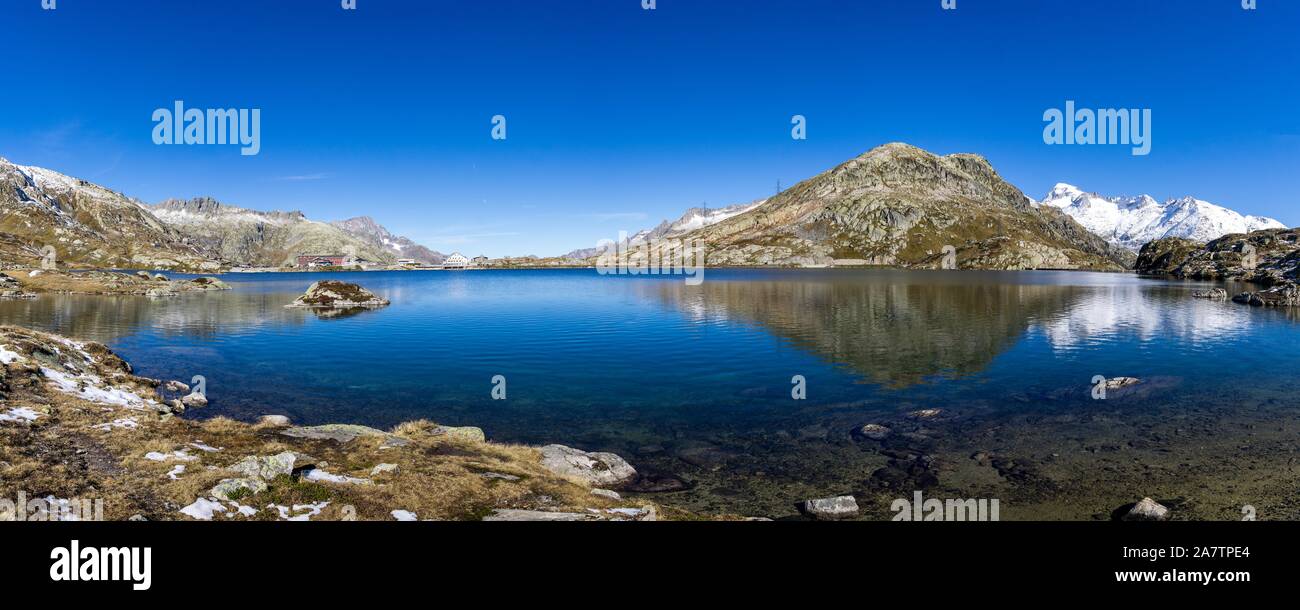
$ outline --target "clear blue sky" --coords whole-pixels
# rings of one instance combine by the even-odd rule
[[[888,141],[905,141],[939,153],[977,152],[1029,195],[1040,198],[1058,180],[1107,194],[1190,195],[1300,225],[1300,35],[1300,1],[1260,0],[1257,12],[1242,11],[1239,0],[959,0],[957,11],[942,11],[939,0],[659,0],[657,11],[643,11],[638,0],[358,0],[357,11],[343,11],[336,0],[59,0],[55,11],[41,11],[40,0],[0,0],[5,55],[0,112],[0,156],[82,177],[152,202],[203,195],[256,209],[299,209],[322,221],[369,213],[391,229],[437,249],[487,255],[557,254],[648,225],[704,202],[716,206],[760,198]],[[1150,156],[1133,157],[1126,146],[1044,146],[1042,113],[1070,99],[1085,107],[1151,107],[1154,139]],[[191,107],[262,108],[262,154],[244,158],[235,147],[153,145],[151,113],[181,98]],[[808,117],[808,140],[794,142],[788,133],[794,113]],[[490,139],[492,115],[508,117],[508,141]]]

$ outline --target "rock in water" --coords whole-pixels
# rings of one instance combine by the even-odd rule
[[[1226,290],[1222,288],[1214,288],[1207,291],[1194,291],[1191,295],[1195,298],[1201,298],[1215,300],[1227,300],[1229,296]]]
[[[382,298],[356,284],[333,280],[326,280],[313,283],[306,292],[286,307],[300,308],[341,309],[376,308],[389,305],[390,301]]]
[[[288,427],[291,423],[289,417],[282,415],[264,415],[259,418],[258,423],[262,425],[281,427]]]
[[[1247,292],[1236,295],[1232,298],[1233,302],[1263,307],[1295,307],[1300,306],[1300,288],[1295,284],[1286,284],[1259,292]]]
[[[883,440],[893,433],[891,429],[883,425],[871,423],[863,425],[853,431],[854,435],[860,437],[872,440]]]
[[[207,406],[208,402],[204,394],[193,392],[186,395],[180,399],[183,405],[190,408]]]
[[[1140,379],[1132,377],[1122,377],[1107,378],[1105,386],[1107,390],[1115,390],[1127,387],[1141,383]]]
[[[174,380],[170,380],[163,384],[164,389],[171,392],[184,393],[190,393],[190,386],[182,382]]]
[[[1141,501],[1137,502],[1134,506],[1123,518],[1127,521],[1164,521],[1168,518],[1169,509],[1155,501],[1149,497],[1144,497]]]
[[[621,457],[615,454],[606,452],[587,452],[553,443],[542,448],[542,466],[557,474],[578,478],[593,486],[608,489],[619,489],[633,482],[637,476],[637,471]]]
[[[835,520],[855,517],[859,512],[859,508],[854,497],[850,496],[840,496],[829,498],[807,500],[801,504],[801,511],[808,516],[820,520]]]

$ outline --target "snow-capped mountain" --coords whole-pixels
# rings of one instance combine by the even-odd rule
[[[447,256],[419,244],[406,237],[393,234],[369,216],[360,216],[341,221],[337,221],[330,223],[353,236],[367,241],[379,248],[387,250],[400,259],[409,259],[432,264],[441,264]]]
[[[39,259],[45,246],[54,247],[57,261],[68,261],[103,267],[132,266],[210,270],[217,266],[193,247],[184,243],[181,235],[151,214],[149,209],[140,201],[99,185],[44,168],[14,164],[0,157],[0,257],[8,261]]]
[[[1286,228],[1281,222],[1271,218],[1242,214],[1227,208],[1191,197],[1170,199],[1162,203],[1147,195],[1132,197],[1104,197],[1098,194],[1086,192],[1072,185],[1059,182],[1038,205],[1058,208],[1090,231],[1115,245],[1135,251],[1148,242],[1165,237],[1178,237],[1204,242],[1232,233],[1246,233],[1260,229]]]
[[[764,199],[742,204],[736,204],[720,208],[711,208],[697,207],[688,209],[683,215],[674,221],[665,220],[655,227],[641,230],[627,237],[626,243],[635,244],[657,239],[670,239],[723,221],[756,208],[768,200]],[[600,248],[584,248],[567,253],[564,258],[583,259],[598,256]]]

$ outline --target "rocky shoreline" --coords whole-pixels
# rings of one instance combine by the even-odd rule
[[[187,280],[172,280],[160,273],[151,274],[146,271],[127,272],[92,270],[73,272],[56,270],[16,268],[0,273],[0,296],[11,298],[33,298],[39,293],[108,295],[137,295],[159,298],[176,296],[183,293],[229,290],[230,286],[219,278],[205,276]]]
[[[636,470],[618,455],[586,452],[561,445],[533,447],[490,442],[479,428],[442,426],[426,421],[406,422],[387,432],[359,425],[292,426],[286,417],[270,415],[253,425],[220,417],[200,422],[177,417],[164,392],[190,390],[184,384],[144,378],[103,345],[6,325],[0,332],[0,497],[35,499],[51,509],[88,498],[103,499],[103,518],[110,520],[422,520],[644,521],[695,516],[618,493],[638,478]]]
[[[1167,238],[1148,243],[1141,249],[1136,266],[1139,273],[1170,275],[1183,279],[1250,282],[1264,286],[1263,290],[1245,291],[1232,296],[1232,302],[1264,307],[1296,307],[1300,305],[1300,229],[1269,229],[1243,234],[1230,234],[1204,244],[1180,238]],[[1195,297],[1221,300],[1229,298],[1225,290],[1216,288],[1205,292],[1192,293]]]

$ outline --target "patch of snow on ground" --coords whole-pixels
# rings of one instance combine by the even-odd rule
[[[222,448],[217,448],[206,444],[201,441],[196,441],[189,444],[189,446],[196,448],[205,452],[217,452],[222,450]]]
[[[167,476],[172,480],[178,480],[180,475],[185,471],[185,465],[179,464],[174,466],[172,470],[167,473]]]
[[[228,510],[215,500],[211,500],[204,498],[199,498],[192,504],[181,509],[180,512],[189,516],[195,519],[204,520],[211,520],[215,513],[224,513]]]
[[[250,517],[256,514],[258,510],[250,506],[242,505],[234,501],[230,501],[230,503],[237,513],[247,517]]]
[[[404,510],[395,510],[390,513],[397,521],[417,521],[418,519],[416,514],[410,511]]]
[[[311,517],[319,515],[323,509],[329,505],[330,501],[324,501],[314,504],[303,504],[293,505],[293,511],[296,512],[307,510],[308,512],[296,515],[287,519],[290,521],[310,521]]]
[[[10,364],[16,361],[24,360],[23,356],[15,352],[9,350],[6,346],[0,345],[0,363],[6,364]]]
[[[144,404],[155,404],[152,400],[146,400],[133,393],[110,386],[101,387],[102,381],[99,377],[92,375],[74,376],[45,367],[41,367],[42,372],[61,392],[79,397],[86,400],[102,404],[109,404],[138,409],[142,408]]]
[[[311,481],[337,483],[346,484],[356,484],[367,485],[372,483],[371,479],[360,478],[343,475],[335,475],[317,468],[313,468],[305,473],[305,478]]]
[[[25,407],[15,407],[4,413],[0,413],[0,422],[16,422],[31,423],[42,415],[29,408]]]
[[[108,432],[114,428],[129,429],[133,429],[138,428],[138,422],[133,418],[120,418],[108,423],[100,424],[92,426],[93,428],[101,431]]]
[[[172,459],[183,461],[192,461],[198,458],[188,454],[182,449],[170,453],[150,452],[143,457],[152,461],[166,461]]]

